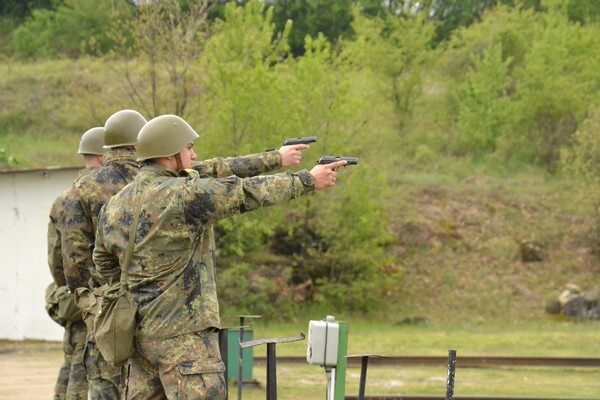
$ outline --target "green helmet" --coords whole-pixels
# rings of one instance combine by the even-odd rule
[[[139,161],[156,158],[171,156],[178,153],[184,146],[194,141],[198,136],[194,129],[183,119],[175,115],[161,115],[149,121],[140,131],[138,136],[137,159]]]
[[[110,148],[135,145],[137,142],[137,136],[141,128],[145,125],[146,121],[144,117],[138,112],[133,110],[125,109],[112,114],[107,120],[104,127],[105,131],[104,148]]]
[[[102,155],[105,151],[103,148],[105,131],[103,127],[95,127],[86,131],[81,137],[79,145],[78,154],[89,155]]]

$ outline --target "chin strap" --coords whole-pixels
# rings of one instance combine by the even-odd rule
[[[178,153],[174,156],[176,161],[177,171],[184,169],[183,168],[183,166],[181,158],[180,153]]]

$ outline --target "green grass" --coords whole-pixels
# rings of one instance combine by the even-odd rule
[[[0,147],[5,149],[7,156],[13,156],[19,162],[8,166],[14,168],[37,168],[49,166],[76,166],[81,164],[81,160],[76,153],[80,136],[89,128],[103,125],[107,117],[115,110],[123,107],[127,100],[118,81],[112,86],[116,76],[111,68],[101,61],[84,58],[76,61],[66,60],[31,62],[14,62],[0,63]]]
[[[367,353],[387,355],[417,355],[446,356],[449,349],[456,349],[459,355],[468,356],[488,355],[523,356],[600,357],[600,343],[597,332],[600,327],[600,322],[575,323],[571,322],[549,320],[539,323],[512,323],[480,326],[464,324],[457,320],[447,326],[443,325],[418,326],[392,325],[379,322],[368,322],[361,318],[346,318],[336,316],[349,322],[349,354],[360,354]],[[254,338],[295,336],[301,331],[306,333],[308,324],[307,320],[299,322],[284,324],[254,322]],[[306,342],[295,342],[278,346],[277,355],[305,355]],[[323,319],[324,315],[316,315],[308,318]]]
[[[16,162],[9,165],[14,168],[23,168],[45,166],[74,166],[83,165],[83,160],[76,153],[79,141],[79,137],[74,135],[51,135],[45,136],[30,134],[5,133],[0,136],[0,147],[6,150],[7,155],[11,155],[16,158]]]
[[[599,368],[504,368],[500,369],[458,369],[455,378],[455,396],[472,395],[483,395],[547,397],[569,397],[597,399],[600,392],[600,382],[597,378],[600,372]],[[366,391],[366,395],[445,395],[446,368],[428,368],[402,367],[392,368],[370,367],[368,371]],[[324,370],[317,366],[296,366],[280,364],[277,369],[278,397],[288,400],[316,399],[324,397],[326,390],[326,378]],[[260,388],[243,389],[243,398],[250,400],[264,399],[266,378],[264,365],[254,366],[253,375],[261,384]],[[346,395],[358,395],[360,368],[348,368],[346,376]],[[235,384],[230,384],[230,398],[237,398],[237,389]]]

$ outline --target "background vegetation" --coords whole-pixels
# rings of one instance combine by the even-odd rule
[[[380,1],[358,0],[304,2],[292,0],[205,3],[193,0],[166,1],[138,7],[124,0],[3,1],[0,26],[0,165],[7,169],[81,163],[73,152],[81,133],[120,108],[137,108],[149,118],[164,113],[179,113],[203,134],[197,147],[204,158],[257,152],[276,147],[287,137],[317,135],[319,140],[306,154],[303,167],[309,168],[321,154],[357,155],[362,163],[343,177],[335,190],[308,196],[286,205],[223,221],[218,227],[221,299],[226,313],[249,312],[285,319],[332,309],[400,321],[450,321],[456,316],[472,322],[543,319],[543,300],[572,281],[586,288],[598,282],[597,248],[600,241],[598,212],[600,168],[595,163],[600,91],[600,31],[598,2],[590,0],[482,0]],[[518,255],[522,241],[541,243],[542,262],[524,264]]]

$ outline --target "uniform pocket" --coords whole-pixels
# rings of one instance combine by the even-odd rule
[[[88,380],[100,379],[100,372],[98,366],[98,352],[96,348],[94,343],[88,342],[85,347],[83,360],[84,362],[84,366]]]
[[[190,375],[212,373],[225,372],[225,367],[223,361],[215,361],[197,360],[195,361],[185,361],[178,364],[177,367],[178,372],[183,375]]]
[[[208,399],[224,399],[226,392],[224,377],[223,373],[225,369],[224,364],[220,361],[216,362],[212,360],[198,360],[194,361],[186,361],[177,365],[177,370],[180,375],[178,382],[178,387],[179,399],[185,400],[210,398]]]

